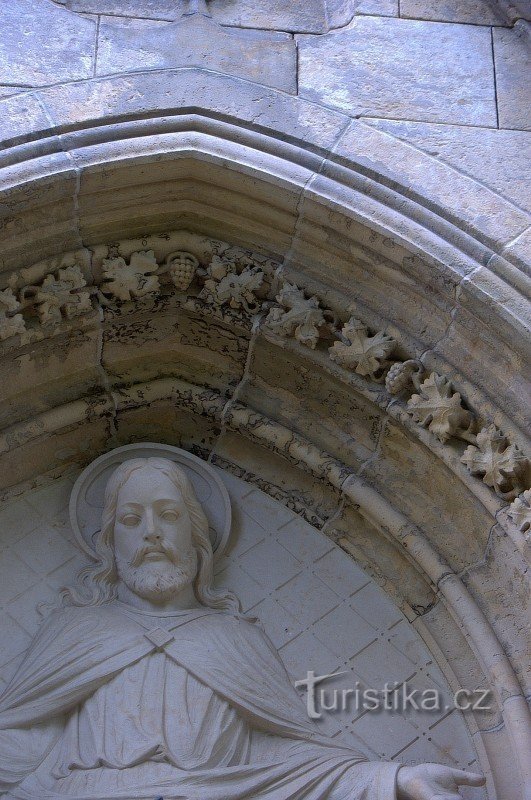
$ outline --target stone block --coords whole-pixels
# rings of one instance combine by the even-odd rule
[[[405,18],[456,23],[468,23],[478,25],[505,25],[509,24],[506,16],[501,9],[496,7],[496,2],[488,2],[488,0],[400,0],[400,16]]]
[[[316,33],[326,31],[327,19],[326,13],[328,4],[323,0],[290,0],[289,4],[281,0],[265,0],[257,4],[254,0],[209,0],[208,9],[214,19],[223,25],[244,28]],[[175,0],[98,0],[55,0],[73,11],[84,13],[116,15],[126,17],[165,20],[173,21],[180,16],[181,10]],[[351,5],[350,0],[332,0],[332,5]]]
[[[54,0],[74,12],[98,14],[109,14],[128,17],[168,20],[175,20],[177,13],[175,0],[131,0]]]
[[[355,5],[355,13],[359,15],[380,16],[384,16],[399,17],[399,0],[360,0]]]
[[[528,169],[531,158],[531,133],[523,131],[514,131],[461,126],[382,120],[366,120],[367,124],[410,144],[422,151],[470,176],[523,209],[531,212],[531,199],[529,189]]]
[[[97,328],[69,331],[58,336],[35,343],[21,351],[9,354],[2,353],[2,381],[0,385],[0,426],[5,427],[64,403],[74,400],[100,388],[101,378],[98,361],[99,335]]]
[[[261,337],[255,344],[250,370],[251,380],[239,391],[239,399],[265,415],[274,419],[309,440],[319,448],[330,453],[349,466],[359,466],[376,448],[383,417],[382,412],[363,397],[355,395],[353,389],[319,368],[311,359],[305,360],[300,345],[294,344],[293,350],[280,348]]]
[[[462,26],[378,17],[360,17],[347,30],[319,37],[299,36],[299,88],[301,96],[337,107],[353,116],[369,116],[474,125],[496,125],[496,116],[490,30],[472,26]]]
[[[247,81],[193,68],[176,70],[157,71],[106,78],[52,87],[39,93],[55,125],[68,127],[73,123],[81,127],[92,120],[108,117],[114,120],[136,118],[140,115],[148,117],[155,111],[157,116],[172,113],[184,114],[197,112],[197,108],[215,112],[216,118],[229,121],[233,119],[250,124],[255,131],[268,132],[274,130],[280,138],[284,137],[289,142],[300,140],[312,142],[312,151],[318,153],[329,152],[348,120],[339,112],[300,101],[285,93],[270,90]]]
[[[213,0],[210,4],[210,10],[214,19],[225,25],[254,28],[275,29],[279,30],[297,32],[320,33],[325,31],[327,26],[325,0],[291,0],[287,2],[283,0],[264,0],[258,4],[255,0]]]
[[[393,422],[389,422],[381,439],[380,449],[376,458],[367,465],[364,471],[364,478],[405,514],[415,524],[420,527],[430,542],[454,570],[458,571],[474,563],[483,557],[494,519],[455,474],[443,464],[437,456]],[[457,539],[460,543],[459,550],[454,546]]]
[[[191,414],[177,407],[174,400],[147,403],[139,408],[118,410],[114,423],[116,443],[122,445],[143,441],[153,441],[180,447],[207,457],[220,431],[215,421],[197,414]]]
[[[240,77],[292,93],[296,92],[296,45],[287,34],[268,33],[257,31],[230,31],[205,16],[197,14],[168,25],[119,25],[106,21],[99,25],[97,75],[152,69],[165,69],[183,67],[207,67],[212,70]]]
[[[102,362],[113,384],[147,381],[167,376],[176,377],[224,391],[237,385],[243,375],[248,347],[248,338],[242,338],[218,321],[187,313],[176,305],[170,297],[155,303],[146,301],[144,312],[122,313],[118,318],[112,313],[108,315],[104,331]]]
[[[515,24],[513,29],[494,28],[493,33],[499,125],[500,128],[531,130],[531,82],[529,78],[531,70],[531,23],[521,20]]]
[[[1,3],[0,10],[0,83],[18,84],[32,86],[43,86],[54,83],[87,78],[92,75],[96,40],[96,26],[95,21],[76,16],[46,0],[17,0],[17,4]]]
[[[422,208],[435,212],[437,216],[452,220],[461,228],[483,241],[487,240],[490,245],[504,243],[517,236],[529,223],[529,215],[489,190],[473,176],[469,178],[462,174],[461,165],[456,163],[456,169],[451,169],[439,159],[437,150],[421,156],[418,150],[405,142],[398,142],[384,128],[379,136],[372,136],[376,126],[387,125],[387,121],[378,120],[377,124],[365,119],[362,123],[354,120],[334,148],[335,157],[342,163],[359,165],[363,173],[392,187],[398,186],[408,198],[418,202],[421,208],[410,210],[414,219],[429,229],[440,223],[440,218],[431,220],[422,214]],[[465,275],[476,262],[470,261],[462,266],[456,261],[454,252],[451,264]],[[327,166],[321,172],[326,175],[332,168]],[[478,259],[484,255],[477,252]]]

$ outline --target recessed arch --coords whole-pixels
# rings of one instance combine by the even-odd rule
[[[163,247],[174,231],[200,239],[225,241],[271,260],[274,280],[294,283],[344,323],[354,313],[373,331],[386,331],[397,339],[399,359],[416,359],[449,380],[482,424],[494,423],[521,451],[526,448],[525,387],[519,376],[526,356],[526,283],[521,260],[510,244],[526,227],[516,208],[427,156],[324,107],[204,70],[178,70],[65,84],[10,100],[27,120],[6,142],[4,154],[2,286],[17,292],[74,263],[80,264],[88,286],[101,291],[100,261],[113,249],[122,254]],[[251,461],[270,451],[325,488],[312,512],[348,546],[348,514],[359,513],[382,538],[380,561],[372,554],[374,571],[384,571],[386,541],[414,571],[419,603],[442,602],[472,645],[472,659],[497,690],[512,748],[524,768],[523,731],[526,724],[522,685],[505,650],[521,647],[516,630],[503,631],[492,596],[481,590],[481,567],[493,554],[493,540],[505,536],[524,550],[523,538],[507,517],[507,504],[462,465],[463,444],[441,442],[406,415],[403,404],[385,396],[381,384],[347,373],[328,359],[327,346],[310,349],[293,340],[271,341],[254,325],[161,301],[125,308],[101,303],[94,294],[90,314],[62,321],[31,341],[9,336],[2,345],[10,378],[3,398],[0,455],[6,477],[3,495],[62,473],[113,445],[158,432],[161,439],[177,440],[185,417],[190,428],[184,445],[233,464],[244,442]],[[178,317],[188,326],[167,344]],[[151,350],[133,352],[140,341],[152,337]],[[347,520],[333,528],[341,501]],[[502,573],[499,583],[509,592],[510,576]],[[44,352],[52,340],[59,345],[55,355]],[[405,480],[394,480],[403,464]],[[307,396],[297,395],[306,382]],[[118,342],[112,357],[109,342]]]

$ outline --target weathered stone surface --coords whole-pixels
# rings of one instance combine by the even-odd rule
[[[517,22],[512,30],[506,30],[497,28],[493,30],[499,124],[500,128],[531,130],[531,82],[529,78],[531,67],[531,24],[522,20]]]
[[[319,33],[326,30],[326,10],[324,0],[291,0],[287,2],[283,0],[268,0],[258,3],[254,0],[229,0],[225,2],[214,0],[210,4],[210,10],[213,17],[223,24],[253,28],[273,29],[298,32]]]
[[[12,141],[23,141],[35,134],[49,127],[49,120],[37,97],[31,93],[25,93],[21,96],[15,98],[7,95],[0,100],[0,139],[7,145]]]
[[[296,347],[281,349],[260,337],[255,346],[250,367],[251,379],[239,392],[239,399],[314,443],[318,448],[325,449],[348,465],[357,467],[375,451],[382,425],[383,414],[363,397],[356,396],[351,388],[317,367],[316,361],[304,360]]]
[[[253,0],[211,0],[207,6],[214,19],[225,25],[260,29],[317,33],[326,30],[327,21],[325,0],[291,0],[288,4],[282,0],[266,0],[258,4]],[[142,2],[135,0],[55,0],[73,11],[98,14],[107,14],[165,20],[175,20],[180,14],[182,4],[171,0],[149,0]],[[343,0],[343,5],[351,5],[350,0]],[[338,5],[337,0],[333,0],[334,5]]]
[[[86,78],[92,76],[95,47],[96,27],[95,21],[71,14],[47,0],[18,0],[16,4],[2,3],[0,7],[0,83],[10,83],[40,86],[70,80]]]
[[[102,117],[126,118],[146,114],[154,110],[159,114],[171,111],[182,113],[200,108],[213,111],[217,117],[224,119],[246,119],[254,129],[267,131],[281,129],[287,139],[312,139],[312,151],[328,152],[349,120],[341,112],[298,101],[286,94],[265,89],[250,82],[191,68],[176,70],[156,71],[61,85],[44,90],[40,93],[46,108],[57,125],[81,124]]]
[[[366,465],[364,475],[371,484],[377,486],[393,505],[397,506],[417,525],[422,529],[423,533],[454,570],[458,571],[475,563],[483,557],[492,524],[492,517],[453,473],[441,466],[436,456],[393,422],[387,422],[376,458]],[[459,549],[455,547],[455,541],[460,541]],[[466,536],[459,532],[466,531]]]
[[[399,0],[360,0],[355,5],[355,13],[359,15],[382,16],[390,16],[395,17],[399,16]]]
[[[496,0],[492,2],[485,0],[400,0],[400,16],[405,18],[458,23],[470,23],[480,25],[500,25],[509,24],[507,19],[502,10],[496,7]]]
[[[465,580],[477,599],[481,607],[488,613],[499,638],[506,652],[516,665],[525,692],[528,693],[531,687],[531,674],[526,667],[527,656],[531,648],[531,630],[529,626],[529,585],[526,565],[514,544],[500,526],[495,526],[491,533],[485,559],[466,573]],[[510,603],[506,600],[510,597]]]
[[[387,120],[367,120],[368,124],[411,144],[430,155],[452,166],[476,179],[521,207],[531,212],[531,202],[528,172],[531,159],[531,133],[520,131],[512,131],[474,127],[393,121]]]
[[[478,125],[496,125],[490,30],[477,27],[440,24],[390,18],[358,17],[348,30],[316,38],[305,36],[299,38],[300,66],[299,86],[301,95],[341,108],[353,116],[363,115]]]
[[[110,22],[102,22],[99,29],[97,75],[151,69],[161,69],[208,65],[209,69],[236,76],[294,93],[296,89],[296,45],[287,34],[252,31],[229,31],[203,15],[197,14],[168,25],[117,25]]]
[[[166,20],[174,20],[177,15],[175,0],[144,0],[140,2],[136,0],[52,0],[56,3],[64,6],[70,10],[75,12],[99,14],[109,14],[145,18],[150,18]]]
[[[224,390],[237,384],[243,375],[248,342],[240,339],[224,326],[211,320],[198,318],[184,312],[167,300],[148,304],[145,313],[124,314],[117,318],[115,314],[110,314],[105,329],[103,349],[103,364],[113,383],[141,381],[164,376],[175,376]]]
[[[492,241],[508,241],[518,235],[529,223],[529,215],[515,207],[475,181],[460,174],[464,170],[461,163],[451,164],[458,169],[450,171],[441,161],[438,150],[431,152],[431,146],[425,150],[430,157],[421,161],[418,151],[406,144],[402,147],[397,147],[397,143],[385,135],[372,138],[375,125],[387,134],[394,132],[393,124],[386,121],[371,122],[367,120],[362,123],[354,121],[337,144],[334,152],[342,159],[354,159],[372,174],[386,175],[394,181],[399,180],[409,197],[430,198],[432,208],[438,207],[453,217],[457,217],[464,229],[480,231]],[[469,162],[474,166],[474,173],[480,169],[480,154],[475,151],[468,155]],[[450,134],[454,154],[458,147],[458,140],[454,144]],[[443,126],[435,126],[437,130],[445,131]],[[421,130],[433,127],[421,125]],[[408,123],[403,124],[409,131]],[[457,155],[452,158],[457,163]],[[493,154],[493,172],[495,167]],[[477,178],[470,168],[473,177]]]
[[[61,404],[76,399],[81,395],[93,393],[101,387],[101,376],[98,363],[99,339],[98,331],[92,325],[92,329],[80,330],[35,344],[21,352],[9,355],[2,353],[2,380],[0,384],[0,425],[4,427]]]

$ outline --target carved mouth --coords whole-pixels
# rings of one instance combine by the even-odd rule
[[[158,561],[163,560],[165,561],[169,560],[165,552],[160,550],[151,550],[144,554],[143,561]]]

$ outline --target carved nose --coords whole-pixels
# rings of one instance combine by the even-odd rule
[[[144,540],[159,540],[161,537],[159,532],[156,527],[154,518],[153,514],[148,513],[146,521],[146,527],[144,535]]]

